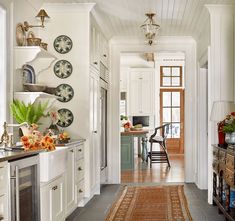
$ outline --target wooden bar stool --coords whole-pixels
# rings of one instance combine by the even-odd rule
[[[150,160],[150,168],[152,167],[152,163],[167,163],[169,168],[171,167],[167,151],[166,143],[166,139],[169,132],[169,129],[170,123],[166,123],[168,124],[165,124],[156,128],[154,134],[151,135],[149,140],[150,144],[150,150],[148,153],[148,157]],[[160,151],[154,151],[153,148],[153,144],[156,143],[160,145],[161,149]],[[158,136],[157,134],[160,129],[161,131],[161,136]]]

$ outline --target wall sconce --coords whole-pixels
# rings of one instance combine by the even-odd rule
[[[44,28],[44,24],[45,18],[50,18],[44,9],[41,9],[37,15],[36,14],[36,18],[40,18],[41,22],[41,25],[31,25],[26,21],[24,21],[24,30],[27,31],[30,29],[28,28],[36,27],[40,27]]]

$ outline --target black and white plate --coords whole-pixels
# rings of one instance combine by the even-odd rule
[[[23,74],[23,84],[27,83],[31,84],[35,84],[36,82],[35,70],[34,69],[31,65],[27,64],[26,64],[22,66]]]
[[[57,52],[63,54],[67,53],[71,50],[73,45],[72,41],[68,36],[64,35],[61,35],[57,37],[54,41],[54,47]]]
[[[72,112],[68,109],[64,108],[60,109],[58,111],[60,118],[58,122],[57,123],[58,126],[63,127],[67,127],[71,125],[73,121],[74,117]]]
[[[65,60],[60,60],[56,62],[54,66],[54,72],[57,77],[64,79],[64,78],[68,78],[72,73],[73,69],[72,65],[69,61]]]
[[[70,101],[73,97],[74,95],[74,91],[72,87],[70,85],[66,84],[60,84],[56,89],[55,95],[59,97],[58,100],[62,102],[66,102]]]

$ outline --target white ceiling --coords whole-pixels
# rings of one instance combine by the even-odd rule
[[[105,30],[106,37],[110,38],[114,36],[143,36],[139,27],[145,19],[145,12],[153,12],[157,13],[156,21],[161,27],[159,35],[166,36],[192,36],[197,39],[200,35],[203,29],[209,22],[209,16],[207,10],[204,6],[206,4],[231,4],[235,3],[235,0],[44,0],[44,2],[57,3],[70,3],[93,2],[97,3],[94,10],[94,16],[97,18],[99,23],[104,23],[100,26]]]

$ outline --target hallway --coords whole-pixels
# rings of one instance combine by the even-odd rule
[[[69,217],[68,217],[66,221],[104,221],[107,214],[113,203],[117,197],[119,192],[121,189],[121,185],[106,185],[101,188],[101,195],[95,197],[83,208],[79,208]],[[223,216],[217,213],[217,208],[212,206],[207,203],[207,191],[198,189],[195,184],[185,184],[185,194],[187,198],[189,206],[190,212],[194,221],[222,221],[224,220]]]

